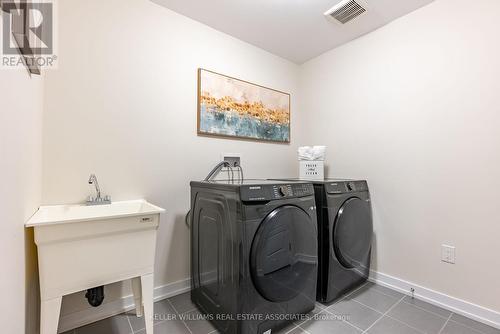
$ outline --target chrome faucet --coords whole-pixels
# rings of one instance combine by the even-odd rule
[[[103,199],[101,196],[101,193],[97,178],[95,174],[91,174],[88,181],[89,184],[93,184],[95,187],[96,193],[96,197],[89,196],[86,203],[88,205],[93,205],[110,204],[111,200],[110,196],[106,195]]]
[[[94,184],[96,191],[96,198],[101,198],[101,194],[100,189],[97,178],[95,175],[96,174],[91,174],[88,181],[89,184]]]

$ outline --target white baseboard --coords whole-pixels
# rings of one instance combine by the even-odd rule
[[[61,333],[97,321],[131,310],[135,308],[134,300],[132,294],[111,302],[103,304],[97,308],[90,308],[80,311],[65,315],[60,318],[58,332]],[[190,290],[190,278],[189,278],[154,288],[154,302],[158,301],[186,292]]]
[[[369,280],[373,282],[408,295],[413,287],[415,297],[422,300],[453,312],[475,320],[493,327],[500,329],[500,313],[495,311],[433,290],[392,276],[374,271],[371,271]]]

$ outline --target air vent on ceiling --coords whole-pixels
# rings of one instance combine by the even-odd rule
[[[367,10],[364,6],[360,4],[359,0],[358,1],[352,0],[343,0],[338,4],[333,7],[324,13],[325,16],[330,16],[338,22],[342,24],[346,24],[367,11]]]

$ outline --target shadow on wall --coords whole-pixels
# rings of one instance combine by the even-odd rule
[[[167,270],[171,272],[176,272],[176,267],[183,266],[187,265],[190,269],[190,232],[189,228],[185,225],[185,214],[183,213],[181,214],[176,214],[174,218],[174,225],[173,229],[171,233],[172,238],[170,241],[170,249],[168,249],[167,266],[164,268],[168,268]],[[178,262],[180,257],[179,253],[181,252],[183,253],[182,257],[183,257],[189,261],[187,264]],[[189,277],[176,277],[171,279],[171,281],[175,281],[185,279]],[[184,252],[188,252],[187,257]],[[162,273],[162,275],[166,275],[168,273]],[[184,238],[177,236],[185,236]],[[160,243],[160,240],[156,241]],[[180,271],[181,273],[184,269]]]
[[[330,166],[329,164],[325,164],[324,167],[324,173],[325,177],[329,176],[331,171],[330,170]]]
[[[377,257],[377,236],[375,232],[373,234],[372,245],[370,270],[374,271],[378,271],[377,264],[378,264]]]
[[[40,293],[38,275],[37,249],[34,240],[34,228],[25,228],[25,234],[24,238],[25,246],[25,318],[25,334],[37,334],[40,330],[39,326],[40,304]]]

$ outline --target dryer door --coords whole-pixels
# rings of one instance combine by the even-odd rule
[[[272,302],[281,302],[288,301],[294,298],[310,284],[310,280],[315,280],[315,275],[317,263],[317,240],[315,223],[303,209],[290,205],[286,205],[277,208],[267,215],[260,225],[256,233],[252,244],[250,256],[250,266],[251,274],[255,287],[263,297]]]
[[[333,233],[332,238],[334,251],[337,258],[342,265],[347,268],[353,268],[360,267],[367,257],[371,247],[373,231],[373,226],[370,206],[368,202],[356,197],[352,197],[344,202],[338,211],[333,229]]]

